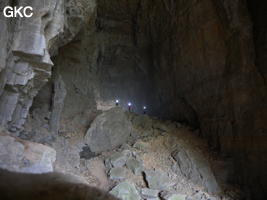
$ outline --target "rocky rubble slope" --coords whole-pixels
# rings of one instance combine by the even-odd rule
[[[208,153],[207,145],[187,128],[178,123],[174,123],[151,118],[145,115],[138,115],[126,112],[128,121],[131,123],[131,130],[128,138],[127,142],[121,137],[121,145],[117,145],[117,148],[112,148],[108,151],[103,151],[96,156],[87,160],[87,165],[90,166],[90,162],[95,162],[101,160],[105,163],[104,170],[107,176],[108,186],[112,194],[123,200],[134,199],[142,199],[155,200],[160,199],[175,200],[226,199],[239,199],[238,190],[229,187],[226,183],[227,169],[222,170],[222,164],[226,164],[215,156]],[[99,118],[97,117],[92,124],[102,122],[102,127],[106,126],[110,128],[106,133],[116,132],[116,115],[111,113],[125,112],[119,108],[115,108],[108,111]],[[97,141],[97,134],[89,141]],[[95,126],[91,126],[86,134],[90,134],[91,130]],[[112,118],[106,117],[103,121],[103,116],[112,116]],[[104,140],[109,141],[108,135]],[[101,128],[97,130],[105,132]],[[104,124],[109,121],[113,123]],[[118,122],[122,119],[118,118]],[[90,150],[90,143],[88,145]]]
[[[54,164],[54,171],[60,172],[64,174],[71,174],[86,184],[108,191],[115,196],[123,200],[155,200],[159,199],[170,200],[237,200],[241,197],[237,189],[228,185],[226,181],[230,173],[226,168],[227,162],[222,160],[215,155],[208,152],[207,144],[196,136],[189,128],[177,123],[169,121],[163,121],[143,115],[139,115],[127,112],[120,108],[116,107],[102,113],[97,116],[88,130],[86,135],[57,135],[53,140],[49,140],[49,145],[54,147],[57,153],[57,158]],[[44,141],[39,134],[38,138],[37,136],[28,136],[27,140],[38,141]],[[44,133],[43,138],[48,138]]]

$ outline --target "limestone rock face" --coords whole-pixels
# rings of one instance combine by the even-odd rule
[[[80,28],[82,18],[82,14],[77,5],[75,7],[76,1],[70,4],[63,1],[43,0],[38,1],[32,0],[23,0],[17,2],[15,6],[29,5],[33,7],[34,15],[30,18],[15,18],[17,19],[5,18],[1,13],[0,20],[1,31],[0,36],[1,47],[0,58],[1,83],[0,96],[0,121],[1,125],[7,126],[13,131],[20,129],[25,122],[30,107],[31,107],[33,98],[37,95],[38,92],[51,76],[51,70],[53,63],[50,57],[56,54],[58,48],[73,39]],[[4,7],[8,5],[13,5],[12,1],[8,0],[0,3],[1,12]]]
[[[51,172],[53,171],[53,165],[56,159],[56,151],[50,147],[40,144],[26,141],[6,135],[1,133],[0,136],[0,168],[5,169],[16,172],[32,173],[37,174]]]
[[[120,108],[114,108],[110,110],[105,112],[104,112],[98,116],[96,118],[91,125],[91,126],[88,130],[85,137],[85,141],[88,145],[90,148],[92,152],[99,152],[107,150],[110,150],[124,143],[129,139],[132,129],[132,125],[127,116],[125,112]]]

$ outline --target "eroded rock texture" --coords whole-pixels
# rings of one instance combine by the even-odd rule
[[[1,53],[0,57],[1,81],[1,90],[0,120],[2,125],[7,125],[14,131],[21,128],[24,123],[26,118],[33,99],[38,92],[51,76],[51,68],[53,64],[50,57],[56,53],[58,47],[68,43],[76,34],[80,28],[79,26],[82,18],[82,14],[76,2],[52,1],[45,1],[24,0],[22,1],[4,1],[0,3],[1,13],[3,7],[8,5],[17,6],[29,5],[33,7],[35,15],[31,18],[15,18],[17,19],[6,18],[1,14],[0,18],[1,26]]]

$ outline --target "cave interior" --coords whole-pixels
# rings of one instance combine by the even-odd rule
[[[88,187],[95,187],[111,194],[116,198],[124,200],[158,200],[263,200],[267,198],[267,90],[266,86],[267,76],[267,2],[263,0],[147,0],[8,0],[0,3],[1,11],[6,5],[32,6],[34,11],[33,18],[6,18],[0,15],[0,121],[1,125],[0,142],[0,172],[0,192],[4,200],[27,199],[82,199],[96,199],[97,194]],[[56,177],[58,172],[66,176],[60,184],[64,190],[72,191],[66,182],[85,184],[87,189],[73,190],[68,197],[59,196],[61,188],[54,188],[52,175],[49,180],[38,174],[49,173]],[[47,198],[36,196],[51,190]],[[73,181],[68,175],[79,176],[79,181]],[[16,177],[21,180],[30,181],[15,183]],[[41,186],[29,190],[35,183]],[[90,194],[82,196],[85,190]],[[44,185],[45,180],[51,184]],[[10,190],[7,184],[15,189]],[[102,199],[114,198],[106,196]]]

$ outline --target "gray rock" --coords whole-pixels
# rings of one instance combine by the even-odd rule
[[[128,174],[128,170],[126,168],[122,167],[115,167],[117,168],[112,168],[109,173],[109,176],[111,180],[122,180],[126,179]]]
[[[127,168],[131,170],[132,170],[132,172],[136,175],[142,174],[141,173],[143,169],[143,167],[142,162],[137,160],[133,158],[132,158],[130,159],[126,162],[126,164]]]
[[[218,198],[214,197],[209,197],[208,200],[218,200]]]
[[[126,182],[122,182],[124,183],[121,183],[114,188],[112,189],[110,193],[116,197],[121,199],[122,200],[141,200],[141,198],[138,191],[137,190],[134,184],[132,183]]]
[[[118,108],[114,108],[104,112],[98,116],[96,118],[91,125],[91,126],[87,132],[85,137],[85,141],[88,145],[90,148],[92,152],[99,152],[103,151],[110,150],[120,145],[121,145],[127,141],[130,135],[132,129],[132,125],[130,121],[128,119],[125,113],[122,109]]]
[[[178,194],[168,194],[162,197],[163,199],[164,200],[186,200],[186,195]]]
[[[158,198],[159,194],[159,190],[155,190],[146,188],[142,188],[141,193],[143,197],[147,199],[148,198]]]
[[[208,192],[212,194],[216,194],[220,192],[221,190],[212,171],[208,161],[203,155],[196,151],[192,150],[192,148],[184,146],[183,148],[181,145],[177,151],[173,153],[173,157],[177,162],[179,168],[184,176],[193,181],[194,183],[202,185],[206,190]]]
[[[60,118],[62,110],[63,110],[65,97],[67,92],[65,88],[65,84],[63,80],[62,79],[61,75],[59,75],[55,77],[54,86],[54,93],[52,107],[51,117],[49,123],[50,121],[50,130],[55,134],[57,134],[59,130],[60,126]]]
[[[167,174],[165,172],[157,171],[156,171],[149,170],[145,171],[145,178],[148,184],[149,188],[159,190],[163,190],[167,189],[175,184],[171,182],[171,181]]]
[[[144,200],[162,200],[160,198],[156,197],[154,198],[147,198]]]
[[[186,200],[207,200],[208,199],[205,194],[201,192],[198,192],[196,193],[191,196],[186,197]]]
[[[37,173],[35,174],[43,173],[52,172],[54,163],[56,159],[56,151],[50,147],[40,144],[26,141],[6,135],[1,133],[0,136],[0,168],[7,169],[11,171],[17,172],[32,173]]]
[[[109,160],[113,167],[121,167],[125,165],[127,160],[129,157],[131,153],[130,151],[126,150],[122,152],[117,152],[112,155]]]

